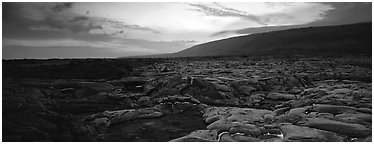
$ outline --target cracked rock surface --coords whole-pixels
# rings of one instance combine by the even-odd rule
[[[353,142],[371,141],[372,119],[371,57],[306,57],[223,57],[201,58],[145,59],[108,60],[102,63],[93,60],[87,61],[88,65],[107,69],[92,72],[92,68],[84,68],[85,61],[64,60],[46,61],[35,63],[24,61],[4,61],[3,96],[3,141],[138,141],[209,142]],[[81,71],[77,74],[62,71],[55,75],[53,68],[45,70],[46,74],[27,74],[20,78],[21,72],[28,73],[27,69],[43,68],[47,65],[64,66],[70,63],[81,66]],[[79,79],[82,73],[91,73],[89,76]]]

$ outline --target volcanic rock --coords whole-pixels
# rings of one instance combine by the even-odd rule
[[[334,133],[322,130],[315,129],[307,127],[303,127],[294,125],[285,125],[280,127],[285,139],[288,141],[300,141],[325,142],[329,142],[334,141],[334,142],[343,140],[342,137],[341,137]]]
[[[359,124],[355,124],[342,122],[331,120],[323,118],[307,118],[306,121],[305,125],[309,127],[328,131],[333,132],[351,137],[357,138],[360,137],[366,137],[370,135],[371,134],[371,130],[367,127],[363,125]]]

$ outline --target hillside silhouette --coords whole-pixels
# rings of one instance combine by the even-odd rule
[[[359,23],[355,24],[334,26],[312,27],[292,29],[263,33],[234,37],[226,39],[214,41],[197,45],[192,47],[175,53],[149,56],[145,57],[184,57],[207,56],[224,56],[247,55],[293,55],[297,54],[306,55],[350,55],[371,54],[371,45],[372,33],[371,22]]]

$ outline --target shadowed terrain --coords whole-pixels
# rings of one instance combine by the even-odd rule
[[[372,117],[371,56],[354,56],[336,57],[298,55],[300,56],[208,57],[157,59],[65,59],[43,60],[3,60],[3,93],[2,97],[3,107],[3,141],[130,141],[229,141],[254,142],[333,141],[337,142],[350,141],[371,141]]]

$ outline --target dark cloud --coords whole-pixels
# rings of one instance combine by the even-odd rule
[[[205,14],[211,16],[231,17],[239,17],[248,20],[256,22],[260,24],[266,24],[264,20],[260,19],[262,18],[254,15],[247,14],[246,12],[245,12],[230,8],[225,7],[217,3],[213,3],[214,5],[218,7],[219,8],[212,7],[207,5],[199,4],[190,4],[190,6],[192,6],[196,8],[197,9],[193,9],[193,10],[204,13]]]
[[[77,16],[75,17],[69,21],[73,22],[86,21],[90,20],[90,18],[86,16]]]
[[[20,4],[21,3],[9,2],[4,2],[2,7],[3,19],[2,17],[3,25],[3,29],[10,29],[14,28],[19,29],[27,29],[32,26],[37,24],[37,21],[31,19],[26,16],[27,12],[25,11],[24,10],[24,5]]]
[[[47,26],[51,28],[63,29],[67,29],[69,26],[68,27],[68,23],[67,21],[55,19],[50,17],[48,17],[41,21],[41,24]]]
[[[122,29],[136,30],[141,31],[146,31],[158,34],[162,33],[161,32],[157,30],[151,28],[139,26],[140,25],[134,25],[128,24],[124,22],[117,20],[107,18],[99,17],[92,17],[82,16],[78,16],[68,21],[71,23],[76,23],[74,24],[81,23],[85,23],[88,25],[84,25],[87,27],[81,27],[83,28],[87,28],[87,30],[92,29],[103,29],[104,24],[105,25],[113,28],[120,29],[121,29],[122,33],[124,33]],[[114,35],[118,33],[116,32],[114,33]],[[75,25],[78,26],[83,26],[81,25]]]
[[[17,3],[5,2],[3,4],[2,10],[2,14],[3,22],[6,22],[13,21],[18,18],[22,16],[20,11],[16,11],[22,8],[20,7],[22,6],[15,4]]]
[[[53,7],[47,4],[51,3],[3,3],[3,22],[4,28],[17,30],[20,29],[25,30],[29,30],[33,28],[45,27],[49,28],[54,29],[66,30],[74,32],[88,32],[95,29],[102,29],[101,25],[86,21],[83,17],[78,16],[74,16],[71,20],[63,18],[56,16],[54,12],[60,12],[64,10],[72,7],[74,5],[71,3],[58,3]],[[32,12],[26,10],[33,9],[43,14],[39,19],[32,18],[28,15]],[[9,33],[4,33],[5,36]],[[35,4],[42,5],[37,7],[38,6]]]
[[[112,35],[121,35],[122,37],[126,37],[126,35],[124,35],[124,31],[122,30],[112,33]]]
[[[102,29],[104,28],[100,25],[92,23],[88,23],[86,24],[72,24],[69,28],[72,32],[76,33],[83,32],[87,33],[92,30],[98,29]]]
[[[79,17],[75,17],[70,20],[57,19],[52,17],[48,17],[43,20],[40,22],[40,26],[43,26],[48,27],[53,29],[68,30],[75,33],[79,33],[82,32],[87,33],[92,30],[100,29],[104,29],[103,28],[100,24],[90,21],[87,17],[77,16]]]
[[[3,28],[10,29],[3,35],[8,35],[13,32],[10,30],[17,30],[21,29],[25,31],[40,30],[64,30],[69,31],[75,33],[88,33],[92,30],[103,30],[103,26],[106,25],[106,26],[122,30],[123,29],[146,31],[154,33],[160,33],[160,32],[151,28],[135,25],[127,24],[123,22],[114,20],[108,18],[90,17],[82,15],[78,15],[68,12],[64,12],[73,7],[75,5],[72,3],[3,3]],[[32,14],[39,13],[39,19],[34,19],[30,17],[30,13]]]
[[[72,8],[73,4],[74,3],[57,3],[55,7],[53,9],[54,12],[60,12],[70,8]]]
[[[121,29],[128,29],[133,30],[146,31],[158,34],[162,33],[161,32],[157,30],[148,27],[144,27],[137,25],[126,24],[125,22],[120,21],[107,18],[97,17],[91,17],[92,20],[96,22],[101,24],[110,26],[114,28]]]

